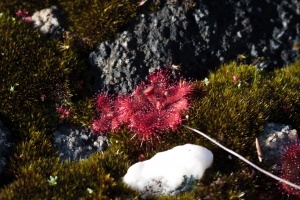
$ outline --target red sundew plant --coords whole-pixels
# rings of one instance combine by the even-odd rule
[[[238,78],[235,74],[233,77],[233,83],[236,84],[238,83]]]
[[[248,160],[239,154],[228,148],[224,146],[206,134],[196,129],[192,128],[188,126],[185,126],[186,128],[195,132],[199,134],[210,141],[224,150],[238,158],[257,170],[266,175],[280,182],[285,190],[290,194],[296,195],[299,196],[300,187],[299,182],[299,172],[300,166],[299,168],[300,149],[299,145],[291,145],[283,156],[282,159],[282,169],[281,173],[282,177],[275,176],[275,175],[261,168]],[[285,163],[286,160],[290,160],[288,161]],[[291,181],[295,181],[296,182],[291,182]]]
[[[15,14],[19,17],[21,17],[24,21],[28,23],[32,21],[31,17],[29,15],[28,11],[24,10],[26,9],[23,10],[19,9]]]
[[[297,144],[292,144],[287,147],[285,152],[282,156],[280,163],[281,163],[280,177],[293,183],[300,185],[300,146]],[[280,182],[280,187],[281,187],[290,195],[292,195],[300,197],[300,190],[296,188],[290,186],[282,182]]]
[[[24,10],[22,11],[20,8],[15,14],[19,17],[24,17],[28,16],[28,11]]]
[[[70,108],[69,108],[65,106],[59,106],[56,111],[56,112],[60,114],[60,118],[63,119],[67,118],[70,114]]]
[[[130,95],[119,95],[113,102],[107,95],[103,93],[98,96],[96,105],[97,109],[101,114],[100,118],[93,123],[93,127],[95,131],[100,131],[115,130],[122,124],[126,125],[130,130],[134,131],[137,136],[144,141],[150,140],[154,136],[156,136],[164,130],[175,130],[182,122],[181,115],[182,117],[183,112],[189,109],[188,95],[192,92],[192,85],[188,82],[181,80],[177,82],[172,82],[168,73],[166,70],[159,70],[150,74],[147,82],[143,82],[137,86],[133,93]]]
[[[114,102],[112,97],[109,97],[106,93],[102,92],[104,93],[99,94],[97,98],[96,99],[96,108],[101,117],[93,122],[93,130],[97,132],[104,132],[110,130],[115,130],[119,127],[120,123],[117,120],[117,113],[118,113],[115,109],[114,103],[115,103],[119,102],[117,101]]]

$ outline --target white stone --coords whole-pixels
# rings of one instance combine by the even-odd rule
[[[213,155],[211,151],[201,146],[190,144],[186,144],[181,146],[177,146],[172,149],[157,154],[149,160],[136,163],[129,168],[123,180],[129,186],[141,192],[145,198],[150,195],[168,194],[175,195],[181,192],[191,189],[191,185],[197,180],[201,179],[206,169],[211,166],[213,159]]]
[[[55,10],[57,10],[59,9],[55,6],[51,6],[50,8],[44,9],[36,12],[31,16],[31,20],[34,22],[34,26],[35,28],[39,28],[42,33],[45,34],[50,33],[51,28],[52,26],[57,27],[59,26],[59,23],[57,17],[54,13]]]

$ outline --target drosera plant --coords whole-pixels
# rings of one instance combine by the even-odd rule
[[[297,159],[297,155],[300,153],[299,148],[295,148],[295,146],[288,147],[290,148],[283,157],[288,160],[283,163],[287,165],[283,167],[284,172],[282,178],[278,177],[267,171],[259,167],[242,156],[235,152],[222,145],[221,144],[202,132],[200,132],[200,131],[187,126],[187,128],[199,134],[226,151],[233,155],[237,157],[241,160],[245,162],[257,170],[274,179],[279,181],[283,184],[284,188],[288,190],[291,194],[295,194],[297,195],[299,194],[300,186],[298,178],[297,180],[297,176],[299,173],[299,169],[297,169],[297,166],[299,161]],[[296,171],[290,172],[293,167]],[[293,180],[297,183],[290,182],[290,180]],[[293,162],[290,165],[289,162]],[[283,178],[287,178],[289,180],[287,180]]]
[[[51,130],[57,123],[56,105],[60,105],[66,102],[70,102],[77,96],[75,91],[79,91],[75,84],[80,78],[85,79],[78,74],[86,74],[87,65],[84,59],[80,58],[78,49],[74,48],[61,52],[59,49],[59,41],[45,37],[38,31],[34,29],[22,20],[16,18],[5,13],[0,16],[0,31],[1,35],[0,48],[0,69],[1,73],[0,86],[0,103],[1,109],[0,114],[3,118],[7,119],[8,123],[21,132],[26,132],[33,124],[41,126],[41,131],[46,126]]]
[[[56,111],[55,100],[64,101],[76,98],[80,103],[72,104],[68,120],[80,123],[86,123],[92,116],[93,105],[86,99],[82,100],[80,95],[73,96],[76,84],[68,79],[75,77],[77,73],[71,73],[70,68],[76,70],[78,66],[78,51],[74,51],[75,45],[69,43],[75,40],[65,40],[57,46],[57,41],[50,41],[44,38],[36,31],[29,30],[26,23],[15,19],[18,9],[27,9],[30,13],[58,3],[54,0],[44,1],[26,1],[12,0],[0,2],[0,11],[2,16],[9,17],[5,11],[9,10],[11,19],[10,24],[2,26],[7,28],[0,30],[8,39],[1,51],[0,62],[3,61],[3,55],[14,55],[13,59],[0,64],[6,71],[9,62],[15,70],[10,74],[19,73],[17,78],[8,79],[4,76],[5,81],[13,80],[5,84],[0,83],[1,103],[10,103],[0,106],[5,109],[0,112],[1,117],[5,117],[22,126],[18,129],[27,136],[20,141],[15,150],[11,165],[15,180],[6,187],[0,189],[0,198],[15,199],[83,198],[88,199],[131,199],[135,198],[135,193],[122,185],[122,176],[128,167],[139,158],[144,159],[150,158],[153,153],[144,151],[145,146],[136,145],[135,141],[131,140],[130,127],[124,129],[121,125],[118,134],[112,134],[110,139],[114,142],[108,151],[100,155],[96,154],[86,160],[75,163],[60,163],[56,152],[51,143],[49,138],[43,138],[51,129],[43,130],[56,124],[57,120],[50,117]],[[189,125],[207,131],[216,138],[232,148],[240,152],[253,152],[253,139],[267,120],[282,120],[291,121],[294,127],[299,127],[299,63],[281,70],[277,70],[269,76],[263,76],[269,81],[262,81],[262,73],[254,71],[254,66],[239,66],[231,63],[209,77],[205,90],[208,95],[203,95],[194,102],[188,112],[189,118],[184,121]],[[219,166],[213,166],[204,183],[200,182],[194,193],[182,194],[177,198],[186,199],[198,199],[199,197],[215,199],[229,199],[249,197],[245,188],[253,189],[257,182],[247,176],[248,168],[240,164],[236,165],[230,173],[224,174],[221,169],[228,167],[229,162],[228,155],[212,148],[224,162],[218,162]],[[177,130],[182,134],[173,134],[172,129],[159,134],[161,143],[157,144],[155,150],[160,151],[188,141],[193,141],[198,144],[209,146],[203,139],[185,132],[180,125]],[[77,26],[91,22],[90,25],[97,24],[88,17],[83,16],[89,12],[76,13],[66,9],[70,19],[78,20],[78,24],[72,21],[72,30],[92,45],[98,41],[88,41],[93,38],[86,31],[88,27],[82,27],[77,30]],[[48,180],[50,175],[58,177],[56,187],[50,187]],[[93,28],[100,30],[97,40],[105,39],[101,30],[107,28],[94,26]],[[58,69],[53,64],[48,68],[42,68],[50,63],[56,63],[57,58],[62,58]],[[130,9],[136,10],[135,4],[129,4],[117,8],[125,12],[129,11],[124,7],[134,6]],[[34,60],[31,56],[30,49],[34,49],[40,53]],[[123,24],[121,19],[121,23],[115,23],[111,30],[118,30]],[[60,7],[74,5],[74,0],[67,3],[60,2]],[[120,12],[111,12],[109,8],[106,12],[115,15],[130,16]],[[32,66],[41,67],[37,74],[28,69],[37,69]],[[49,85],[40,84],[45,80],[51,80]],[[21,55],[25,55],[23,60],[14,61]],[[93,10],[98,9],[103,12],[106,8],[100,9],[94,4]],[[32,126],[38,126],[40,131],[32,130]],[[34,78],[37,82],[28,81],[28,77]],[[51,70],[61,69],[57,75]],[[15,33],[7,36],[8,31]],[[47,50],[43,49],[43,45],[48,46]],[[94,191],[91,195],[88,188]],[[20,43],[13,43],[8,41],[17,41]],[[17,81],[25,79],[25,83]],[[109,16],[104,20],[110,20]],[[116,21],[121,18],[115,17]]]
[[[280,167],[279,176],[282,178],[298,185],[300,185],[300,179],[299,175],[300,171],[300,148],[299,144],[291,144],[286,147],[286,148],[279,162]],[[300,188],[297,188],[285,183],[286,182],[280,182],[280,188],[289,195],[292,196],[299,197],[300,195]]]
[[[129,197],[126,199],[134,199],[136,193],[130,189],[125,187],[121,178],[126,171],[130,162],[127,155],[121,152],[117,152],[113,147],[104,152],[94,154],[87,159],[76,162],[62,162],[59,158],[58,153],[51,143],[51,137],[42,132],[31,129],[29,131],[27,139],[17,144],[10,161],[9,172],[16,178],[12,182],[0,189],[0,199],[89,199],[107,199]]]
[[[11,15],[15,14],[19,9],[22,11],[25,9],[30,13],[28,14],[33,14],[30,12],[34,12],[37,10],[43,9],[52,5],[57,5],[58,1],[56,0],[46,0],[41,2],[41,1],[36,0],[26,1],[12,0],[10,1],[0,1],[0,12],[7,12]]]
[[[225,66],[220,70],[207,78],[206,83],[203,80],[192,85],[203,87],[201,88],[195,88],[196,94],[192,94],[192,97],[199,96],[193,100],[192,108],[187,112],[187,116],[185,124],[195,124],[204,119],[207,123],[208,118],[213,116],[213,120],[217,119],[220,113],[217,113],[219,106],[223,109],[227,107],[222,105],[225,99],[219,98],[214,98],[215,102],[220,101],[219,103],[204,107],[203,102],[209,100],[206,98],[211,98],[211,91],[213,88],[216,96],[218,91],[220,96],[225,88],[229,96],[231,90],[237,96],[233,96],[227,101],[231,101],[232,105],[238,105],[238,108],[234,109],[230,115],[224,113],[224,120],[227,117],[238,117],[232,121],[243,118],[247,123],[247,119],[248,111],[251,113],[250,117],[254,119],[252,115],[256,115],[256,112],[264,114],[262,116],[261,126],[265,121],[265,116],[268,110],[264,107],[265,105],[260,103],[261,106],[259,110],[249,109],[250,105],[242,106],[246,104],[235,104],[242,96],[250,93],[259,94],[258,90],[263,85],[262,80],[262,73],[255,71],[256,67],[243,65],[238,67],[234,62]],[[187,133],[180,127],[175,131],[181,134],[174,134],[173,130],[165,131],[160,136],[162,146],[158,144],[153,148],[157,151],[162,151],[180,144],[192,141],[196,144],[209,146],[216,152],[220,152],[216,157],[222,161],[218,161],[219,167],[215,165],[213,173],[220,170],[220,177],[209,176],[214,179],[206,182],[206,186],[202,188],[197,188],[198,195],[204,197],[210,192],[213,193],[222,190],[226,191],[224,198],[234,197],[238,197],[246,193],[245,197],[255,193],[254,188],[255,178],[250,175],[243,177],[243,173],[248,173],[243,164],[235,165],[239,162],[233,160],[229,162],[228,156],[205,142],[203,139]],[[255,134],[251,137],[247,137],[241,142],[240,132],[235,131],[234,133],[229,133],[228,128],[237,125],[241,126],[240,130],[248,131],[249,136],[252,131],[260,132],[260,126],[252,126],[248,124],[231,124],[229,120],[225,120],[223,125],[228,125],[228,127],[223,127],[224,134],[230,134],[230,140],[224,137],[223,141],[228,141],[230,145],[237,149],[241,148],[243,152],[250,152]],[[145,146],[138,147],[127,137],[128,131],[121,135],[119,134],[112,134],[110,138],[115,142],[111,145],[121,152],[125,152],[130,156],[131,160],[139,161],[138,157],[142,159],[148,159],[154,154],[141,150]],[[226,182],[232,180],[246,182],[237,187],[229,184]],[[247,96],[246,103],[250,101],[255,108],[257,101],[252,101],[251,97],[255,99],[255,96]],[[209,184],[216,182],[216,189],[210,189]],[[194,194],[187,195],[192,199],[199,196]],[[230,176],[231,173],[237,174],[237,178]],[[243,111],[240,117],[238,111]],[[218,180],[222,180],[224,183],[220,184]],[[232,142],[231,139],[235,139],[236,143]],[[234,167],[228,170],[229,165]],[[253,155],[255,155],[254,147],[253,149]],[[237,83],[241,82],[240,87]],[[205,115],[201,116],[204,111]],[[223,82],[218,84],[218,81]],[[126,128],[130,130],[131,127]],[[264,99],[258,99],[263,101]]]
[[[299,127],[299,83],[300,67],[299,61],[288,67],[276,70],[267,74],[263,71],[257,69],[253,66],[238,64],[233,62],[220,67],[216,72],[212,72],[206,81],[197,81],[197,85],[207,92],[203,97],[194,99],[189,114],[189,119],[186,124],[197,129],[207,133],[211,137],[224,144],[242,155],[247,155],[247,159],[253,160],[255,162],[257,158],[255,147],[255,136],[261,133],[263,127],[269,122],[281,122],[291,124],[295,127]],[[257,178],[252,178],[247,181],[255,180],[253,184],[260,186],[254,190],[260,189],[262,194],[255,193],[258,195],[270,195],[272,190],[272,195],[276,193],[277,197],[282,195],[276,186],[276,182],[267,177],[256,175]],[[229,159],[232,161],[222,164],[221,160],[217,161],[219,165],[225,168],[232,162],[237,163],[229,168],[235,173],[246,167],[242,162],[238,162],[233,159]],[[259,163],[268,171],[272,171],[272,164],[264,163]],[[220,151],[220,160],[225,158],[229,155]],[[264,180],[265,180],[274,187],[266,186]],[[206,143],[214,152],[218,150]],[[293,186],[280,182],[280,184],[293,188]],[[289,181],[297,185],[298,181],[293,181]],[[260,187],[266,187],[264,192]],[[215,170],[221,170],[215,166]],[[247,191],[245,196],[249,197]],[[296,164],[293,169],[297,169]],[[253,193],[253,188],[249,193]],[[225,175],[223,170],[222,176]],[[199,88],[194,89],[199,91]],[[276,187],[276,192],[273,191]]]
[[[182,122],[182,116],[189,108],[189,96],[192,92],[192,84],[183,80],[179,80],[178,82],[171,80],[168,70],[161,69],[150,74],[147,81],[140,83],[131,95],[119,95],[114,100],[105,93],[101,93],[96,100],[96,106],[97,110],[100,114],[100,118],[93,122],[93,129],[96,131],[101,132],[109,130],[116,131],[121,125],[125,125],[129,130],[133,131],[138,138],[143,142],[148,141],[157,136],[164,131],[169,130],[175,130]]]
[[[29,14],[28,11],[27,12],[24,8],[23,10],[20,9],[16,12],[16,16],[20,17],[26,22],[31,22],[32,20],[30,16],[27,14]]]
[[[32,1],[25,1],[14,0],[10,1],[0,1],[0,12],[8,13],[12,16],[18,13],[22,15],[24,14],[23,10],[26,10],[29,15],[31,15],[35,12],[55,5],[66,14],[68,27],[67,29],[71,35],[82,39],[89,47],[93,47],[98,43],[105,40],[114,38],[118,32],[134,18],[140,9],[139,4],[141,0],[107,0],[97,1],[75,0],[77,1],[69,0],[46,0],[42,2],[34,0]],[[26,21],[30,21],[30,16],[23,17]]]
[[[74,42],[70,42],[71,48],[64,51],[59,50],[59,40],[49,38],[44,36],[38,31],[32,28],[30,24],[21,19],[29,16],[30,12],[26,9],[14,10],[10,16],[8,12],[1,13],[0,18],[0,36],[1,34],[0,47],[0,105],[1,109],[0,114],[1,119],[5,122],[12,131],[15,144],[14,152],[18,152],[18,154],[12,158],[7,168],[13,172],[5,172],[5,179],[12,181],[19,178],[18,184],[25,184],[19,177],[28,177],[22,173],[25,172],[39,183],[41,177],[36,170],[37,176],[29,170],[26,160],[31,158],[29,166],[39,166],[44,169],[44,163],[50,163],[54,160],[46,158],[50,153],[41,149],[37,152],[35,145],[40,147],[47,144],[48,148],[53,150],[48,142],[40,141],[38,144],[32,141],[32,136],[31,132],[38,132],[43,136],[52,134],[59,121],[59,116],[64,116],[66,119],[66,112],[62,113],[56,113],[56,107],[66,102],[70,102],[78,98],[77,91],[83,92],[75,85],[78,80],[86,80],[85,76],[86,72],[87,66]],[[41,157],[30,156],[35,153]],[[54,157],[58,156],[53,153]],[[2,0],[0,4],[4,3]]]
[[[205,94],[199,94],[200,98],[198,97],[193,98],[191,105],[191,109],[189,112],[189,120],[186,120],[190,127],[194,127],[202,130],[218,140],[224,142],[224,145],[228,146],[239,152],[253,152],[248,148],[251,148],[256,135],[260,133],[268,120],[270,112],[269,102],[272,94],[269,90],[269,83],[265,82],[263,78],[268,76],[262,71],[258,70],[255,66],[244,65],[240,65],[235,62],[231,62],[222,66],[215,72],[211,72],[209,76],[203,81],[198,81],[194,84],[198,87],[194,90],[201,90],[202,89]],[[240,140],[241,136],[245,140]]]
[[[119,134],[110,134],[111,145],[109,149],[102,153],[93,155],[86,160],[74,163],[61,163],[58,158],[58,154],[52,146],[49,138],[44,138],[46,134],[35,130],[30,130],[27,139],[18,144],[12,158],[11,169],[16,178],[8,185],[0,189],[0,198],[6,197],[12,199],[36,199],[61,198],[110,199],[114,198],[125,199],[139,198],[138,194],[126,187],[122,182],[122,177],[130,165],[141,160],[147,159],[157,152],[169,149],[175,146],[189,142],[204,146],[213,151],[216,156],[215,163],[193,192],[181,194],[175,198],[182,199],[237,199],[241,198],[250,199],[258,199],[259,193],[267,190],[278,194],[277,198],[282,196],[275,184],[269,186],[264,182],[265,178],[261,173],[257,173],[245,164],[242,164],[214,145],[207,143],[204,138],[188,131],[182,126],[178,126],[176,130],[168,129],[159,134],[161,143],[156,143],[155,152],[145,150],[145,145],[139,146],[135,140],[131,140],[130,127],[122,125],[115,131]],[[199,129],[203,129],[216,140],[252,160],[257,159],[254,145],[255,133],[259,133],[260,125],[271,119],[281,119],[286,116],[273,116],[272,114],[280,112],[271,106],[276,105],[276,101],[281,103],[277,105],[290,105],[296,107],[284,111],[295,126],[297,122],[297,101],[283,96],[289,92],[278,95],[274,93],[274,88],[280,88],[275,91],[283,91],[293,89],[291,93],[294,98],[300,87],[297,87],[297,77],[299,65],[294,65],[289,69],[279,70],[267,76],[259,71],[255,72],[253,66],[239,65],[231,63],[212,73],[207,79],[207,85],[202,81],[192,85],[200,88],[194,88],[190,109],[184,113],[190,117],[182,119],[182,124]],[[71,110],[69,119],[75,120],[72,113],[75,109],[78,121],[87,121],[88,118],[80,118],[80,104],[78,108]],[[57,176],[57,185],[51,187],[48,181],[50,176]],[[81,105],[95,111],[89,101],[83,101]],[[156,199],[175,199],[174,197],[159,197]],[[14,91],[18,91],[19,86],[15,85]],[[88,116],[90,111],[81,114]],[[242,102],[250,103],[247,107]],[[286,109],[286,107],[278,107],[278,109]],[[181,134],[174,134],[175,130]],[[291,79],[290,74],[296,77]],[[88,188],[94,191],[89,193]],[[148,81],[145,85],[150,86]],[[274,79],[276,84],[272,85]],[[228,105],[223,107],[222,103]],[[46,93],[46,98],[50,98]],[[218,131],[219,127],[222,131]]]
[[[273,75],[268,82],[270,82],[270,86],[269,89],[272,94],[272,103],[271,107],[273,115],[270,116],[272,121],[275,122],[283,123],[292,125],[296,130],[300,130],[300,98],[299,94],[300,82],[300,60],[299,60],[288,67],[280,69],[275,70]]]

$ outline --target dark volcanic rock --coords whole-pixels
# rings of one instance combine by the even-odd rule
[[[54,146],[58,148],[60,155],[61,160],[76,161],[86,158],[93,153],[98,152],[105,150],[108,146],[108,141],[107,137],[101,136],[95,136],[92,130],[84,127],[80,127],[70,124],[61,124],[57,131],[53,135]]]
[[[166,4],[157,12],[141,14],[115,41],[107,41],[100,44],[90,55],[90,61],[95,78],[94,89],[97,91],[106,89],[115,92],[127,93],[132,91],[139,82],[148,74],[155,69],[172,64],[180,66],[182,75],[191,78],[203,78],[208,71],[213,69],[223,63],[238,59],[239,55],[243,55],[243,62],[255,65],[259,68],[270,69],[286,66],[296,61],[299,52],[300,36],[300,0],[263,0],[259,1],[251,0],[243,0],[215,1],[203,0],[192,9],[188,9],[184,6],[177,6]]]
[[[262,159],[266,161],[277,162],[278,162],[285,151],[288,145],[297,144],[298,136],[297,130],[292,128],[290,125],[278,124],[272,123],[268,123],[265,127],[262,133],[260,134],[259,135],[258,139],[262,153]]]
[[[4,168],[6,164],[6,159],[9,154],[11,146],[12,146],[11,139],[11,134],[9,130],[5,127],[4,126],[0,120],[0,175],[1,175]]]

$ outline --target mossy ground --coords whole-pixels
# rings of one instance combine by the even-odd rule
[[[110,147],[107,151],[93,155],[85,160],[72,163],[59,161],[57,150],[52,146],[51,137],[53,131],[62,120],[56,110],[57,106],[63,105],[70,107],[71,113],[65,121],[89,126],[95,115],[93,103],[94,94],[90,90],[87,59],[88,52],[96,43],[114,36],[131,19],[140,11],[136,6],[138,2],[133,0],[103,1],[54,1],[15,1],[0,1],[0,77],[0,118],[13,133],[15,145],[5,173],[1,180],[0,199],[140,199],[139,194],[129,188],[122,182],[122,178],[130,165],[138,161],[142,157],[149,159],[157,152],[166,150],[180,144],[191,143],[205,146],[214,153],[214,163],[192,192],[179,195],[175,197],[161,196],[152,199],[257,199],[267,196],[279,199],[285,199],[274,181],[256,171],[203,138],[182,126],[175,132],[165,132],[160,135],[160,143],[155,139],[149,144],[131,139],[134,134],[125,129],[116,134],[110,134]],[[255,67],[235,62],[229,63],[210,73],[206,81],[198,80],[194,82],[195,91],[191,97],[192,105],[183,124],[203,131],[227,147],[236,151],[271,172],[272,164],[258,163],[255,146],[255,137],[260,133],[267,122],[276,122],[290,124],[296,129],[300,129],[300,61],[290,66],[270,72],[259,71]],[[19,9],[26,9],[31,12],[54,4],[66,11],[70,25],[69,30],[72,36],[58,39],[52,39],[45,37],[22,21],[15,18],[14,13]],[[51,185],[48,181],[50,176],[57,177],[56,184]],[[60,45],[68,45],[68,49],[61,50]]]

